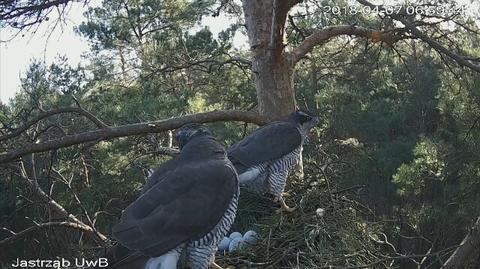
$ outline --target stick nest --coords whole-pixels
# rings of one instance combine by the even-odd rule
[[[309,171],[304,179],[299,179],[292,176],[286,189],[292,195],[286,199],[288,206],[298,206],[293,213],[277,212],[278,207],[268,196],[251,193],[242,189],[236,221],[231,230],[244,233],[248,230],[255,230],[261,238],[255,245],[245,248],[238,252],[217,254],[216,259],[218,263],[226,268],[354,268],[374,263],[382,258],[382,245],[378,243],[377,236],[380,232],[379,226],[366,220],[373,219],[373,213],[360,203],[350,198],[352,189],[337,190],[329,184],[325,174]],[[386,264],[376,264],[374,268],[386,268]]]

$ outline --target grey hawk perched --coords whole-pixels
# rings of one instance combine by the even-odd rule
[[[189,124],[181,128],[176,135],[181,151],[179,155],[162,165],[151,175],[138,198],[124,210],[119,223],[114,226],[112,232],[113,236],[122,246],[124,252],[128,249],[137,254],[129,256],[140,256],[144,257],[143,267],[136,268],[154,269],[176,269],[181,255],[191,269],[206,269],[211,265],[219,267],[213,260],[219,242],[224,238],[235,218],[239,194],[238,176],[233,166],[227,157],[224,149],[203,125]],[[128,258],[118,263],[119,267],[113,266],[113,268],[135,268],[124,264],[129,259],[135,264],[134,258]]]
[[[319,119],[309,113],[298,110],[290,115],[285,120],[271,123],[256,130],[246,137],[229,148],[228,152],[228,156],[235,167],[239,176],[240,185],[256,192],[271,193],[280,204],[282,209],[291,212],[295,208],[290,208],[284,203],[283,194],[287,177],[289,172],[298,163],[302,149],[303,144],[311,128],[318,124]]]

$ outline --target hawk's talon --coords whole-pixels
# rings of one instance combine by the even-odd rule
[[[283,201],[283,197],[290,197],[291,195],[291,194],[287,192],[283,192],[279,195],[281,196],[277,196],[273,198],[273,201],[277,203],[278,202],[280,202],[280,204],[282,199]]]
[[[281,212],[283,211],[291,213],[292,212],[296,210],[296,207],[290,207],[286,204],[284,199],[281,197],[276,200],[280,203],[280,207],[277,211],[277,212]]]
[[[223,268],[214,262],[212,262],[210,268],[213,269],[223,269]]]
[[[298,208],[296,207],[287,207],[289,206],[284,207],[282,206],[281,208],[277,209],[277,212],[280,213],[284,211],[285,212],[291,213],[295,211]]]

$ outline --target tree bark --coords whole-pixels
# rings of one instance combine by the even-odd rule
[[[259,113],[271,120],[275,120],[288,114],[295,110],[295,94],[293,84],[294,64],[291,57],[284,49],[285,46],[283,42],[286,17],[290,7],[290,1],[280,0],[243,0],[243,6],[250,48],[253,54],[252,69],[255,75],[256,89]]]

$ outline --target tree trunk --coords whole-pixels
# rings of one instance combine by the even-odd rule
[[[258,101],[258,107],[260,114],[264,115],[270,119],[275,119],[286,115],[295,110],[295,95],[293,85],[293,68],[285,61],[284,57],[276,57],[271,55],[270,51],[266,50],[257,52],[254,58],[253,68],[255,75],[257,99]]]
[[[292,58],[289,53],[285,52],[283,41],[286,16],[291,6],[289,6],[290,1],[282,0],[243,0],[243,6],[250,47],[253,54],[252,69],[255,75],[255,79],[259,113],[271,120],[277,119],[290,113],[295,110],[295,94],[293,84],[294,64]]]

